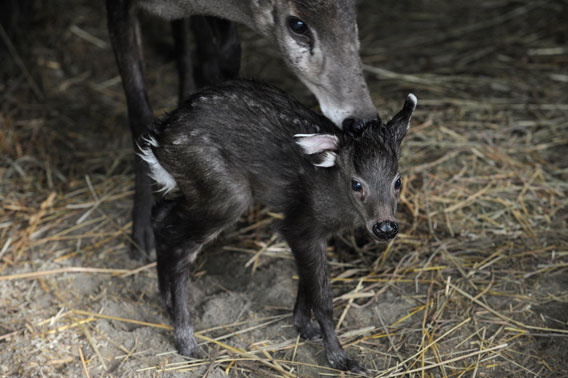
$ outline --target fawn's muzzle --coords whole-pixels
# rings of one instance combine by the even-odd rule
[[[397,223],[390,221],[384,221],[380,223],[376,223],[373,227],[373,232],[377,238],[387,240],[392,239],[398,232],[398,227]]]

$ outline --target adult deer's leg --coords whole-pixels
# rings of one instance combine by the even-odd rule
[[[134,144],[147,129],[153,120],[153,114],[143,82],[143,65],[138,26],[138,22],[135,5],[129,0],[107,0],[106,4],[108,16],[108,25],[110,38],[121,77],[126,97],[129,123]],[[155,247],[155,242],[150,220],[153,199],[150,179],[148,175],[148,166],[139,156],[135,154],[135,195],[134,199],[132,237],[134,244],[130,255],[135,258],[150,257]]]
[[[175,20],[171,23],[174,40],[177,66],[179,75],[179,103],[188,98],[196,89],[193,73],[192,56],[189,32],[189,18],[182,18],[184,19]]]
[[[194,32],[196,45],[196,63],[194,69],[191,53],[191,45],[189,37],[189,18],[172,21],[172,30],[174,38],[176,56],[179,75],[179,99],[180,103],[196,90],[196,80],[200,86],[210,85],[237,77],[240,69],[241,47],[237,32],[236,25],[232,22],[214,17],[195,16],[191,18],[191,28]]]
[[[197,63],[195,69],[195,81],[199,87],[207,85],[211,85],[219,82],[237,77],[240,69],[241,48],[236,26],[233,22],[215,17],[201,16],[191,16],[191,28],[195,36]]]

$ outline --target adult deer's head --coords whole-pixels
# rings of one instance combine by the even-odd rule
[[[345,129],[357,128],[369,121],[377,120],[378,116],[370,96],[362,71],[362,66],[359,54],[359,44],[355,0],[251,0],[256,8],[254,14],[258,29],[275,39],[289,67],[311,91],[318,99],[322,112],[339,127]]]

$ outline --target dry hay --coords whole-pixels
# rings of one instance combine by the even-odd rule
[[[350,355],[359,356],[374,377],[568,376],[568,257],[566,201],[568,168],[568,52],[567,1],[399,2],[360,2],[362,54],[374,98],[383,118],[393,114],[410,90],[419,97],[419,106],[404,147],[403,170],[404,183],[399,208],[401,234],[387,246],[373,242],[358,231],[335,238],[329,248],[338,336]],[[108,42],[102,5],[60,1],[43,9],[45,16],[7,56],[1,87],[0,178],[0,375],[151,375],[189,371],[198,376],[327,376],[340,374],[325,365],[321,344],[302,341],[290,325],[295,281],[290,252],[271,227],[279,216],[257,206],[193,269],[192,280],[199,312],[220,315],[214,326],[198,316],[198,336],[205,359],[184,360],[173,352],[170,323],[159,302],[153,264],[145,265],[128,259],[132,191],[131,148],[125,124],[124,100]],[[245,75],[268,80],[315,104],[298,81],[282,75],[282,64],[273,48],[243,29]],[[166,40],[156,39],[148,46],[148,81],[157,114],[175,105],[176,79]],[[234,303],[236,313],[225,316],[214,308],[216,304]],[[251,303],[253,297],[266,299],[269,304]],[[223,281],[222,274],[229,266],[233,273]],[[284,295],[270,302],[270,295]]]

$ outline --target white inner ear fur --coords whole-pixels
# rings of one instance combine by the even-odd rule
[[[315,164],[314,165],[318,167],[325,167],[325,168],[334,166],[336,161],[337,155],[336,153],[328,151],[324,153],[324,157],[322,162]]]
[[[300,146],[301,146],[304,152],[309,155],[331,150],[337,150],[338,146],[338,139],[335,135],[325,134],[294,134],[295,142]]]
[[[323,161],[314,164],[316,167],[330,167],[334,166],[337,155],[334,151],[338,149],[338,139],[335,135],[323,134],[294,134],[295,141],[302,149],[305,154],[309,155],[318,154],[322,154]]]
[[[409,93],[407,97],[407,100],[411,102],[413,105],[415,109],[418,101],[416,96],[412,93]]]

